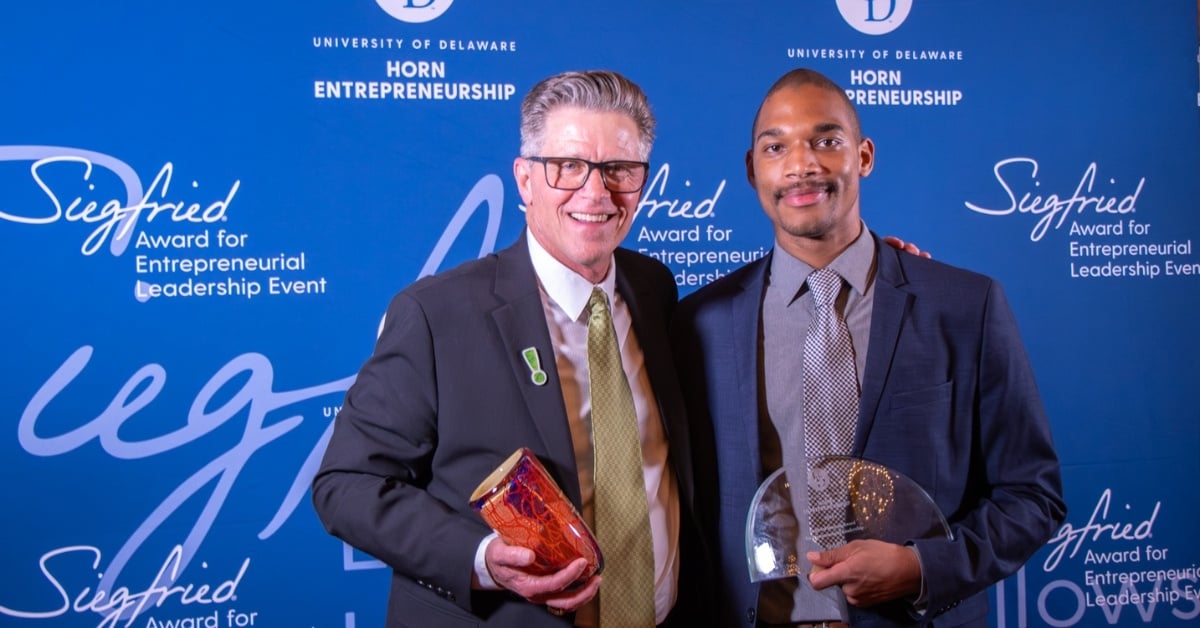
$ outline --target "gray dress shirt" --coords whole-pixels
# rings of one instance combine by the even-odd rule
[[[804,281],[814,268],[787,253],[777,243],[773,255],[761,312],[761,324],[759,377],[760,407],[766,409],[766,416],[760,415],[760,451],[764,477],[785,465],[790,469],[804,469],[804,394],[802,382],[804,342],[813,314],[813,300]],[[874,242],[864,223],[859,238],[829,264],[845,281],[835,305],[847,324],[851,337],[860,389],[869,339],[875,267]],[[846,619],[845,599],[837,587],[818,592],[797,578],[764,582],[759,599],[759,620],[764,623],[814,622]],[[804,500],[807,494],[806,482],[793,482],[793,499]],[[806,522],[801,520],[802,536],[807,537]],[[809,564],[802,560],[802,568]]]

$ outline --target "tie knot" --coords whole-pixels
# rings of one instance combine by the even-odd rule
[[[609,311],[607,297],[603,289],[598,287],[594,287],[588,302],[587,306],[590,318],[594,318],[601,317],[607,320]]]
[[[841,288],[842,278],[833,270],[829,268],[823,268],[810,274],[806,281],[813,296],[814,301],[817,306],[831,305],[835,300]]]

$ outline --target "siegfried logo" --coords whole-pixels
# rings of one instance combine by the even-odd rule
[[[121,426],[143,413],[170,416],[176,408],[151,407],[166,387],[167,369],[159,363],[149,363],[134,371],[97,416],[57,432],[41,424],[50,406],[74,384],[91,362],[95,348],[87,344],[75,350],[32,396],[15,428],[21,449],[37,457],[62,456],[95,442],[115,460],[134,460],[166,455],[201,440],[226,424],[241,424],[241,439],[225,451],[211,445],[213,456],[157,503],[109,561],[103,565],[100,547],[75,544],[46,551],[38,562],[42,581],[58,594],[59,602],[53,607],[15,606],[0,594],[0,616],[34,619],[54,618],[73,613],[95,612],[103,617],[99,628],[130,628],[141,615],[172,600],[183,606],[219,604],[233,599],[250,561],[245,559],[235,575],[218,582],[184,583],[183,572],[195,560],[252,456],[299,427],[307,417],[296,408],[316,398],[343,395],[355,379],[354,375],[295,389],[278,389],[273,362],[265,355],[247,352],[232,359],[200,386],[180,426],[149,437],[129,440]],[[496,174],[483,175],[462,201],[421,270],[420,276],[437,272],[468,221],[478,212],[485,212],[487,226],[479,248],[480,257],[493,251],[500,224],[504,185]],[[204,499],[204,507],[188,531],[185,542],[172,550],[155,577],[143,589],[124,584],[123,571],[146,547],[151,537],[195,499]],[[304,455],[294,479],[275,513],[257,536],[265,540],[279,530],[303,500],[332,429],[331,421],[318,441]],[[100,581],[79,591],[67,591],[65,583],[79,581],[78,561],[57,565],[60,556],[90,557],[90,575]],[[270,419],[277,412],[288,412],[288,418]]]
[[[22,224],[43,225],[60,221],[81,222],[95,226],[82,245],[81,252],[90,256],[108,241],[113,255],[118,256],[124,252],[139,221],[143,216],[148,223],[160,218],[176,222],[208,224],[224,221],[229,207],[240,187],[240,180],[235,180],[221,199],[200,201],[179,198],[172,189],[175,168],[171,162],[165,163],[148,186],[143,187],[140,177],[129,165],[114,157],[83,149],[49,146],[0,146],[0,161],[32,162],[30,169],[31,181],[40,191],[47,204],[0,211],[0,219]],[[107,197],[97,191],[98,169],[106,170],[117,178],[124,187],[124,198]],[[199,188],[199,182],[192,181],[192,189]]]
[[[1095,214],[1126,214],[1136,212],[1137,200],[1145,183],[1145,176],[1139,179],[1135,188],[1129,193],[1119,198],[1117,194],[1095,194],[1098,167],[1094,161],[1088,165],[1073,192],[1069,194],[1037,193],[1029,187],[1040,188],[1041,182],[1038,178],[1039,165],[1036,159],[1024,157],[1016,157],[1001,160],[995,164],[993,170],[995,178],[1003,190],[1008,204],[1002,207],[989,207],[965,201],[966,208],[974,212],[994,216],[1005,216],[1015,214],[1028,214],[1038,217],[1030,234],[1030,239],[1035,242],[1041,240],[1048,230],[1062,227],[1068,216],[1081,214],[1088,210]],[[1020,177],[1026,166],[1028,170],[1027,180]],[[1110,179],[1109,184],[1115,184],[1115,179]]]
[[[1086,524],[1078,526],[1065,522],[1055,535],[1047,544],[1053,547],[1044,564],[1044,571],[1055,571],[1064,557],[1073,558],[1087,543],[1108,541],[1117,542],[1138,542],[1152,537],[1154,525],[1161,507],[1161,502],[1156,501],[1148,517],[1140,521],[1118,520],[1110,520],[1109,516],[1112,499],[1112,489],[1106,488],[1101,494]],[[1088,556],[1092,557],[1092,552],[1088,549]],[[1131,507],[1126,505],[1127,510]]]

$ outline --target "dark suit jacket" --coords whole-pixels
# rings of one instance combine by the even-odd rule
[[[519,447],[528,447],[537,455],[579,509],[580,495],[572,444],[552,345],[524,235],[516,244],[500,252],[419,281],[394,297],[374,351],[348,392],[312,490],[316,511],[330,533],[387,563],[393,570],[388,612],[388,626],[560,626],[570,624],[571,616],[560,618],[508,592],[482,592],[470,590],[475,550],[490,530],[468,505],[470,494],[485,477]],[[669,440],[670,458],[681,491],[681,568],[685,574],[704,553],[690,548],[699,537],[692,511],[692,475],[687,424],[669,348],[667,325],[678,295],[672,275],[661,263],[629,251],[616,251],[617,288],[628,305]],[[535,346],[549,381],[535,386],[520,352]],[[690,596],[682,581],[678,612]]]
[[[1042,403],[1012,314],[999,286],[990,278],[891,249],[876,238],[877,274],[854,454],[889,466],[915,480],[932,496],[952,525],[954,541],[917,541],[927,588],[928,613],[918,621],[900,602],[851,611],[854,626],[883,626],[933,622],[937,626],[986,625],[987,587],[1016,571],[1050,536],[1065,516],[1059,467]],[[771,261],[767,256],[685,298],[676,317],[674,332],[682,385],[687,394],[697,456],[715,451],[716,468],[697,469],[697,486],[718,488],[719,495],[700,495],[718,554],[724,625],[753,625],[759,587],[749,583],[743,536],[748,507],[762,476],[759,453],[760,374],[760,308]],[[796,338],[797,351],[803,351],[803,338]]]

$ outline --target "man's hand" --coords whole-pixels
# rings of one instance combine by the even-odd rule
[[[883,238],[884,242],[898,250],[904,251],[911,254],[926,258],[931,258],[931,254],[927,252],[923,252],[913,243],[904,241],[894,236],[888,236]]]
[[[494,581],[504,588],[512,591],[534,604],[545,605],[557,611],[573,612],[596,596],[601,580],[601,576],[593,576],[577,588],[569,588],[580,576],[587,567],[587,559],[579,558],[557,572],[549,574],[535,573],[529,570],[536,560],[533,550],[507,544],[498,537],[490,542],[485,551],[485,560],[488,571]]]
[[[874,540],[855,540],[841,547],[821,552],[807,552],[807,559],[817,567],[809,576],[809,582],[818,590],[840,584],[848,603],[860,607],[867,607],[907,596],[915,596],[920,592],[921,572],[919,560],[913,551],[903,546]]]

